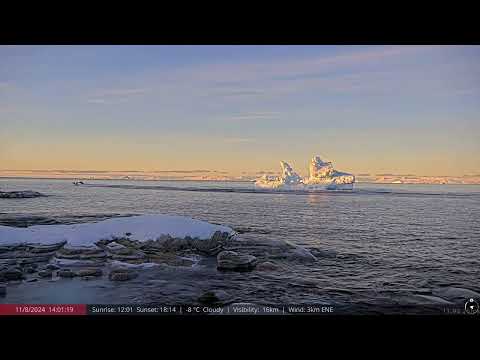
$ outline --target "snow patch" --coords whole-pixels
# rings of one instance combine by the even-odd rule
[[[155,240],[164,234],[176,238],[184,238],[188,236],[208,241],[216,231],[226,232],[233,235],[234,231],[231,228],[185,217],[164,215],[141,215],[129,217],[114,218],[94,223],[87,223],[67,225],[38,225],[25,228],[18,228],[6,226],[0,226],[0,245],[26,243],[51,244],[66,241],[69,248],[88,247],[93,247],[98,240],[112,240],[128,236],[130,239],[140,241]]]

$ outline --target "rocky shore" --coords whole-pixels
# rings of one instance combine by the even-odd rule
[[[129,267],[139,267],[157,264],[166,264],[172,266],[193,266],[200,255],[214,255],[221,252],[222,245],[229,237],[230,233],[217,231],[209,240],[201,240],[189,237],[183,238],[175,238],[165,235],[156,240],[142,242],[131,239],[127,236],[110,240],[100,240],[93,246],[71,246],[64,242],[49,244],[17,244],[0,246],[0,282],[19,281],[19,280],[32,281],[32,279],[62,277],[72,278],[77,277],[87,280],[92,277],[101,276],[105,273],[101,268],[110,268],[108,278],[113,281],[123,281],[135,278],[134,271]],[[243,266],[242,259],[236,259],[230,267],[234,270]]]
[[[316,257],[308,250],[285,242],[253,243],[247,240],[239,240],[234,233],[217,231],[208,239],[201,239],[188,236],[182,238],[163,235],[154,240],[138,241],[128,232],[124,236],[98,240],[93,246],[73,246],[65,241],[45,244],[8,244],[0,245],[0,296],[7,296],[9,286],[46,281],[55,282],[60,279],[99,280],[114,282],[124,282],[136,279],[139,274],[157,266],[161,266],[173,269],[194,269],[202,262],[211,263],[216,272],[250,272],[254,270],[267,273],[284,271],[280,261],[285,259],[303,262],[317,261]],[[222,291],[211,293],[207,292],[199,297],[199,302],[217,302],[224,298]]]
[[[102,237],[92,244],[79,245],[65,241],[38,243],[9,243],[5,240],[0,246],[0,302],[37,302],[42,300],[46,303],[64,302],[109,303],[146,303],[150,302],[199,304],[221,308],[233,304],[248,301],[252,307],[261,309],[263,305],[272,306],[297,302],[331,304],[351,304],[353,295],[358,303],[353,309],[368,312],[382,307],[384,303],[395,305],[384,309],[386,313],[393,311],[417,311],[433,305],[433,312],[438,313],[438,306],[462,305],[466,298],[479,298],[478,289],[470,290],[457,285],[435,286],[427,283],[408,289],[391,289],[387,287],[375,289],[349,289],[332,287],[332,279],[328,276],[323,277],[322,273],[355,259],[337,251],[303,247],[283,240],[253,238],[247,234],[239,235],[232,231],[217,230],[208,238],[162,235],[154,239],[146,240],[135,235],[139,232],[133,226],[133,218],[123,218],[113,223],[127,222],[132,232],[126,232],[121,236]],[[379,303],[366,305],[364,299],[378,299]],[[89,236],[89,232],[84,229],[81,239]],[[68,238],[75,242],[75,235],[73,231]],[[41,225],[46,228],[54,229],[56,225]],[[68,229],[79,228],[81,224]],[[18,232],[28,231],[31,227]]]
[[[14,199],[23,198],[32,198],[45,196],[47,196],[43,194],[35,191],[25,190],[27,191],[14,191],[6,192],[0,191],[0,198]]]

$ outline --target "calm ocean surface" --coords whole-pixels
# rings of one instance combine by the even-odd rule
[[[321,258],[318,263],[292,266],[292,277],[315,280],[317,288],[326,291],[313,293],[289,280],[289,286],[282,287],[282,279],[277,279],[270,294],[258,290],[273,283],[252,277],[251,281],[258,281],[257,293],[251,288],[250,296],[260,301],[262,297],[273,297],[285,303],[301,300],[312,301],[363,302],[389,300],[403,291],[445,286],[457,286],[480,292],[480,185],[414,185],[356,184],[355,190],[346,192],[326,192],[311,194],[267,193],[253,193],[253,183],[173,181],[87,181],[86,184],[115,186],[75,186],[67,180],[0,179],[0,191],[32,190],[41,192],[49,196],[30,199],[0,199],[0,224],[14,226],[91,221],[104,217],[120,215],[157,213],[186,216],[232,227],[244,237],[263,240],[268,239],[285,240],[313,249],[335,252],[336,258]]]

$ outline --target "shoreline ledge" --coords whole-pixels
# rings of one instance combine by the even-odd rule
[[[26,244],[49,245],[61,243],[66,243],[65,247],[102,247],[111,242],[122,240],[129,242],[141,244],[154,242],[157,246],[168,247],[184,247],[189,244],[200,247],[204,246],[208,242],[216,242],[232,237],[237,233],[231,228],[226,226],[213,224],[203,221],[181,216],[151,214],[107,219],[102,221],[64,225],[38,225],[22,228],[0,225],[0,246]]]
[[[0,198],[12,199],[27,198],[32,198],[48,196],[39,192],[28,190],[24,190],[26,191],[10,191],[8,192],[0,191]]]
[[[221,253],[226,242],[235,238],[236,232],[228,227],[180,216],[160,215],[156,214],[116,218],[95,222],[66,225],[37,225],[24,228],[0,226],[0,282],[23,281],[30,282],[53,279],[78,277],[85,280],[102,277],[108,268],[110,273],[107,278],[111,281],[123,281],[135,279],[138,274],[135,269],[148,268],[152,266],[163,265],[177,267],[191,267],[196,265],[202,256],[214,256]]]

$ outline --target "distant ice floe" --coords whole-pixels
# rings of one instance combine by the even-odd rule
[[[226,226],[218,225],[181,216],[157,215],[141,215],[129,217],[114,218],[94,223],[86,223],[67,225],[38,225],[25,228],[20,228],[5,226],[0,226],[0,245],[19,244],[55,244],[63,242],[67,242],[66,248],[91,247],[100,240],[109,240],[127,237],[139,241],[155,240],[163,236],[168,235],[173,238],[183,239],[189,237],[199,242],[209,242],[217,231],[231,235],[235,233],[232,229]]]
[[[323,162],[319,156],[314,156],[311,161],[309,167],[309,177],[303,178],[298,175],[289,164],[283,161],[280,162],[282,170],[281,175],[278,177],[265,175],[255,181],[255,187],[278,190],[300,190],[304,191],[325,190],[352,190],[355,182],[355,176],[351,174],[335,170],[331,162]]]

